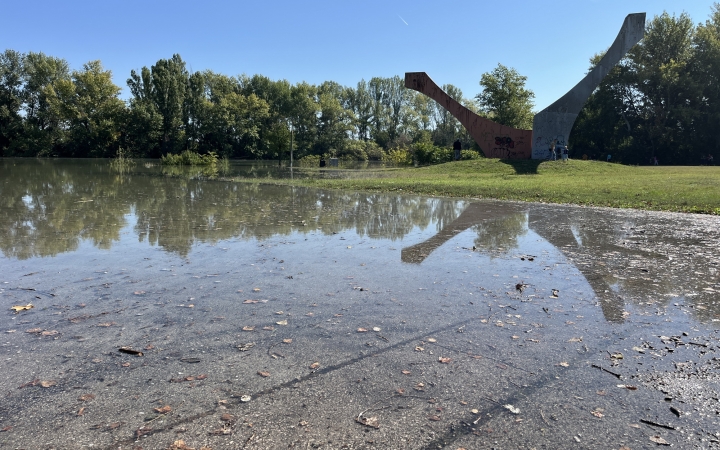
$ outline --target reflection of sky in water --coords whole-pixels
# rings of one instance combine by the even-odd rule
[[[22,197],[23,204],[24,203],[25,204],[27,208],[31,210],[34,209],[35,206],[32,200],[33,200],[33,197],[30,195],[26,195]]]
[[[578,229],[577,225],[574,224],[570,226],[570,228],[575,239],[578,245],[578,246],[582,247],[583,245],[582,237]]]

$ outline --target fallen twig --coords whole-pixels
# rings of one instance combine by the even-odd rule
[[[595,364],[591,364],[591,368],[592,367],[599,369],[616,377],[619,379],[623,378],[622,377],[620,374],[613,372],[605,368]]]
[[[653,426],[657,427],[671,430],[675,430],[676,428],[671,426],[662,424],[648,420],[642,419],[640,419],[640,422]]]
[[[546,425],[550,426],[550,425],[546,419],[543,413],[542,409],[540,409],[540,414],[543,421],[544,421]]]

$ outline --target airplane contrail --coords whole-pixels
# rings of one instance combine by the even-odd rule
[[[403,22],[404,24],[405,22],[405,25],[409,26],[409,25],[399,14],[398,16]]]

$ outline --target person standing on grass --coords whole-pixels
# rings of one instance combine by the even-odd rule
[[[551,142],[549,150],[550,155],[549,155],[551,160],[556,160],[556,141],[555,139]]]
[[[454,159],[455,161],[459,161],[461,156],[461,151],[462,145],[460,140],[456,138],[456,140],[453,144],[454,155]]]
[[[568,158],[568,153],[569,151],[567,146],[563,146],[562,145],[561,150],[562,161],[567,162]]]

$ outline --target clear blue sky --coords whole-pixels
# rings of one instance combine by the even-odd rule
[[[1,50],[34,51],[66,59],[74,70],[97,58],[113,73],[115,83],[124,88],[131,69],[138,69],[179,52],[191,71],[211,70],[228,75],[258,74],[295,83],[305,81],[315,84],[330,80],[352,87],[363,78],[401,76],[407,71],[425,71],[440,85],[447,83],[457,85],[468,99],[480,92],[479,77],[501,63],[528,77],[527,86],[536,93],[536,111],[541,110],[574,86],[587,72],[590,56],[610,46],[628,13],[646,12],[649,20],[665,11],[677,15],[686,12],[696,24],[708,20],[713,0],[570,0],[551,1],[511,0],[454,0],[438,1],[416,0],[309,0],[221,1],[93,0],[4,2],[0,40]]]

